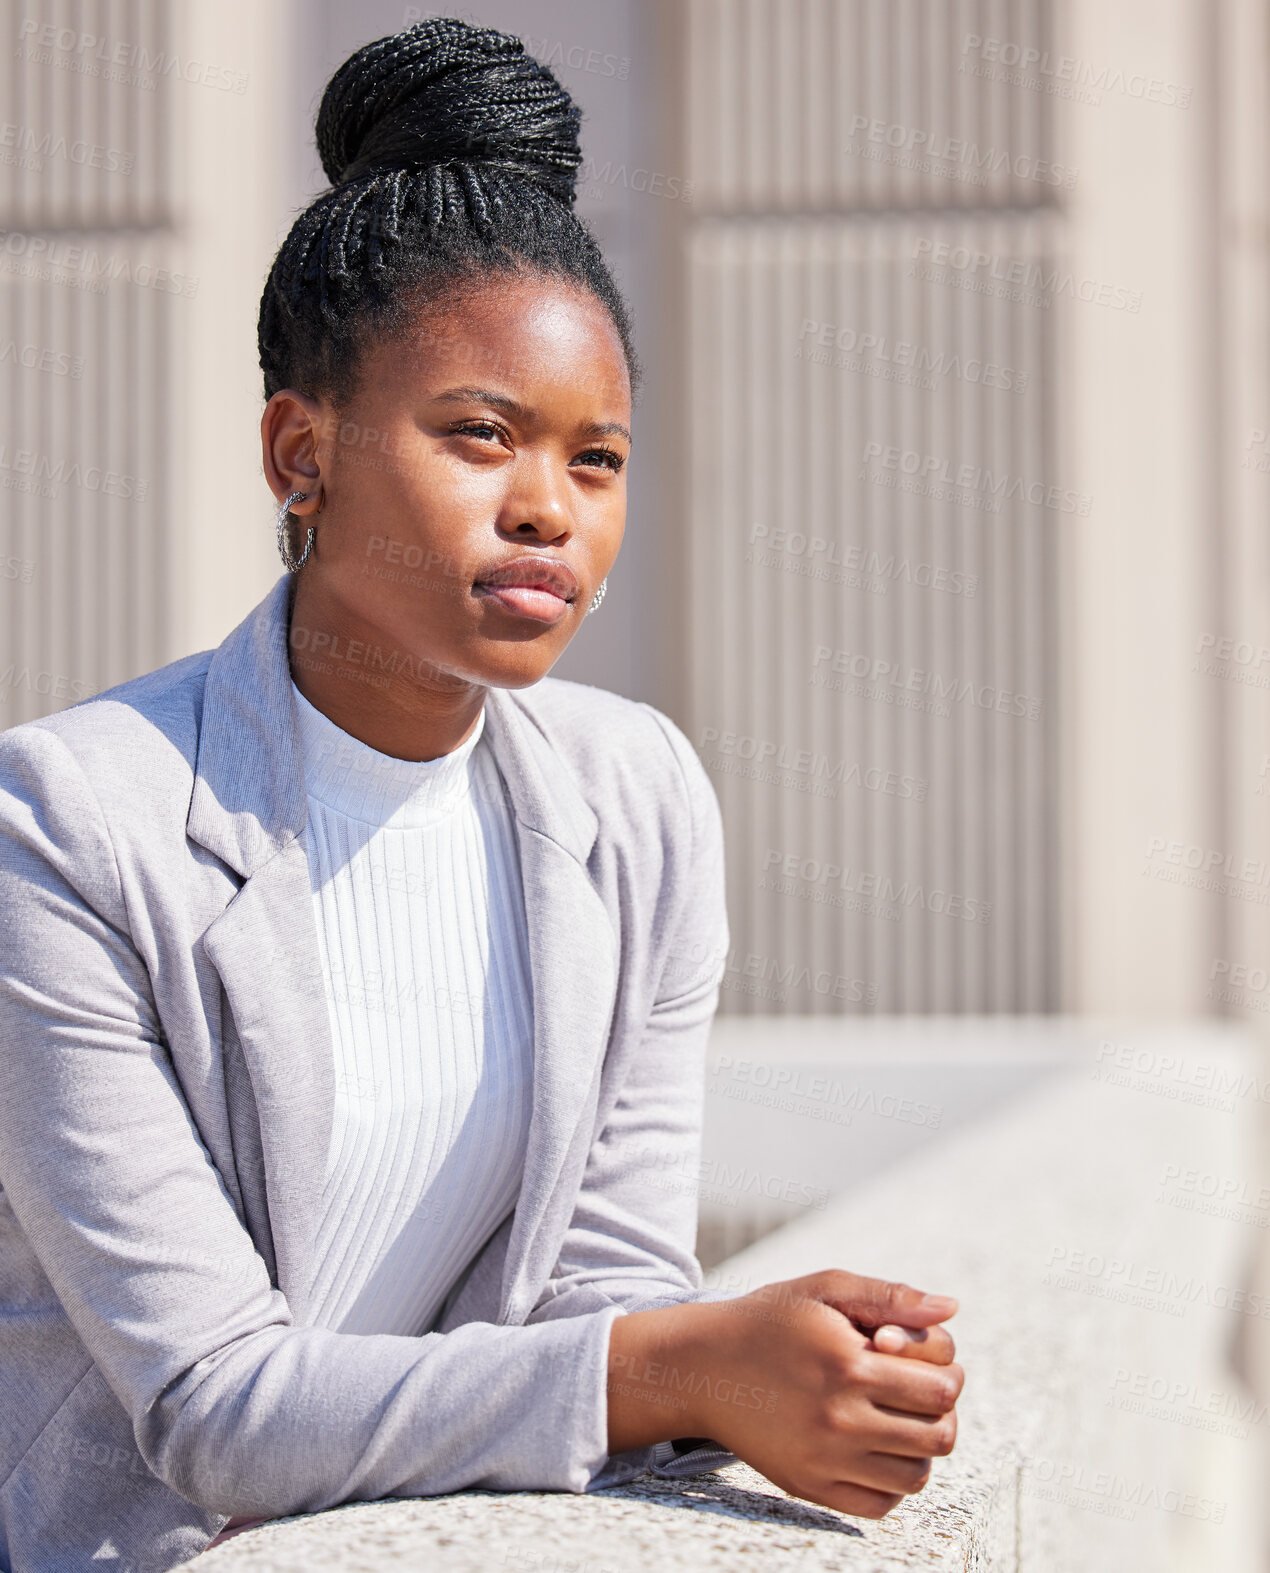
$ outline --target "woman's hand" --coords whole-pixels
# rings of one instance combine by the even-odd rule
[[[853,1325],[872,1339],[870,1346],[882,1352],[944,1365],[951,1364],[955,1356],[955,1343],[945,1328],[935,1325],[922,1329],[915,1329],[902,1325],[890,1324],[874,1327],[853,1317]]]
[[[620,1317],[610,1334],[609,1427],[612,1453],[671,1436],[710,1436],[792,1495],[859,1516],[879,1518],[928,1482],[932,1459],[952,1452],[956,1434],[955,1405],[965,1378],[952,1359],[952,1341],[937,1324],[955,1313],[956,1301],[833,1269],[768,1286],[735,1300],[688,1304]]]

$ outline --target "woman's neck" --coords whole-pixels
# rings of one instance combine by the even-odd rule
[[[383,630],[352,621],[314,596],[302,581],[293,581],[289,605],[288,655],[292,681],[305,700],[343,732],[380,754],[402,761],[427,763],[454,752],[470,739],[483,713],[487,687],[439,669],[423,655],[405,648]]]

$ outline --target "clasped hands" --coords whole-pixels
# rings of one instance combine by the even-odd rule
[[[956,1441],[956,1404],[965,1379],[951,1337],[943,1325],[958,1309],[955,1299],[834,1269],[768,1285],[736,1299],[685,1304],[618,1316],[609,1332],[608,1439],[610,1454],[677,1437],[712,1437],[791,1495],[858,1516],[878,1519],[928,1482],[934,1457],[949,1455]]]

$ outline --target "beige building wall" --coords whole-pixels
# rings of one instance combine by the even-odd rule
[[[216,646],[262,597],[282,570],[274,539],[275,511],[262,471],[259,425],[263,401],[255,335],[261,294],[272,260],[294,216],[286,207],[286,105],[298,15],[293,5],[218,0],[212,5],[177,5],[190,54],[212,61],[240,61],[251,79],[243,95],[187,94],[181,124],[184,171],[179,234],[202,275],[197,308],[189,313],[179,400],[171,412],[184,465],[174,476],[175,590],[181,610],[170,633],[171,656]]]
[[[1056,152],[1051,102],[973,71],[986,27],[980,5],[774,4],[695,0],[681,9],[687,157],[696,197],[682,246],[687,401],[683,469],[687,721],[715,782],[728,831],[733,956],[724,980],[724,1012],[794,1014],[1045,1012],[1060,1005],[1058,542],[1085,499],[1059,446],[1056,315],[1044,293],[1060,259],[1071,181]],[[1032,1],[1012,8],[1013,27],[1048,42],[1050,8]],[[1001,285],[1018,274],[1031,281],[1023,292]]]
[[[221,639],[273,582],[271,508],[260,472],[254,315],[275,242],[279,208],[266,153],[278,140],[275,85],[284,66],[288,10],[232,0],[213,6],[87,3],[73,9],[36,0],[4,8],[0,90],[6,108],[0,176],[0,430],[0,726],[30,719]]]
[[[1064,860],[1067,871],[1065,1001],[1068,1009],[1155,1014],[1233,1013],[1264,1020],[1270,894],[1267,781],[1260,774],[1270,733],[1270,567],[1265,526],[1270,448],[1265,447],[1270,371],[1266,325],[1267,233],[1266,10],[1244,2],[1098,5],[1081,1],[1063,9],[1065,52],[1079,60],[1187,90],[1184,107],[1108,90],[1097,109],[1071,104],[1061,120],[1065,145],[1083,175],[1067,220],[1073,259],[1082,275],[1123,282],[1142,294],[1137,315],[1070,310],[1065,331],[1065,411],[1074,463],[1098,510],[1065,536],[1063,646],[1065,653]]]

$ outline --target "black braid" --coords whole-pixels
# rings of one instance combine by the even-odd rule
[[[552,72],[527,54],[519,38],[450,18],[432,18],[363,46],[338,69],[325,89],[315,126],[318,151],[331,187],[300,214],[275,259],[261,301],[258,336],[266,399],[283,386],[327,397],[341,410],[355,393],[361,359],[371,341],[403,330],[421,306],[452,289],[490,276],[538,274],[571,282],[589,291],[606,307],[618,331],[635,388],[640,374],[626,306],[589,228],[573,212],[581,114]]]

